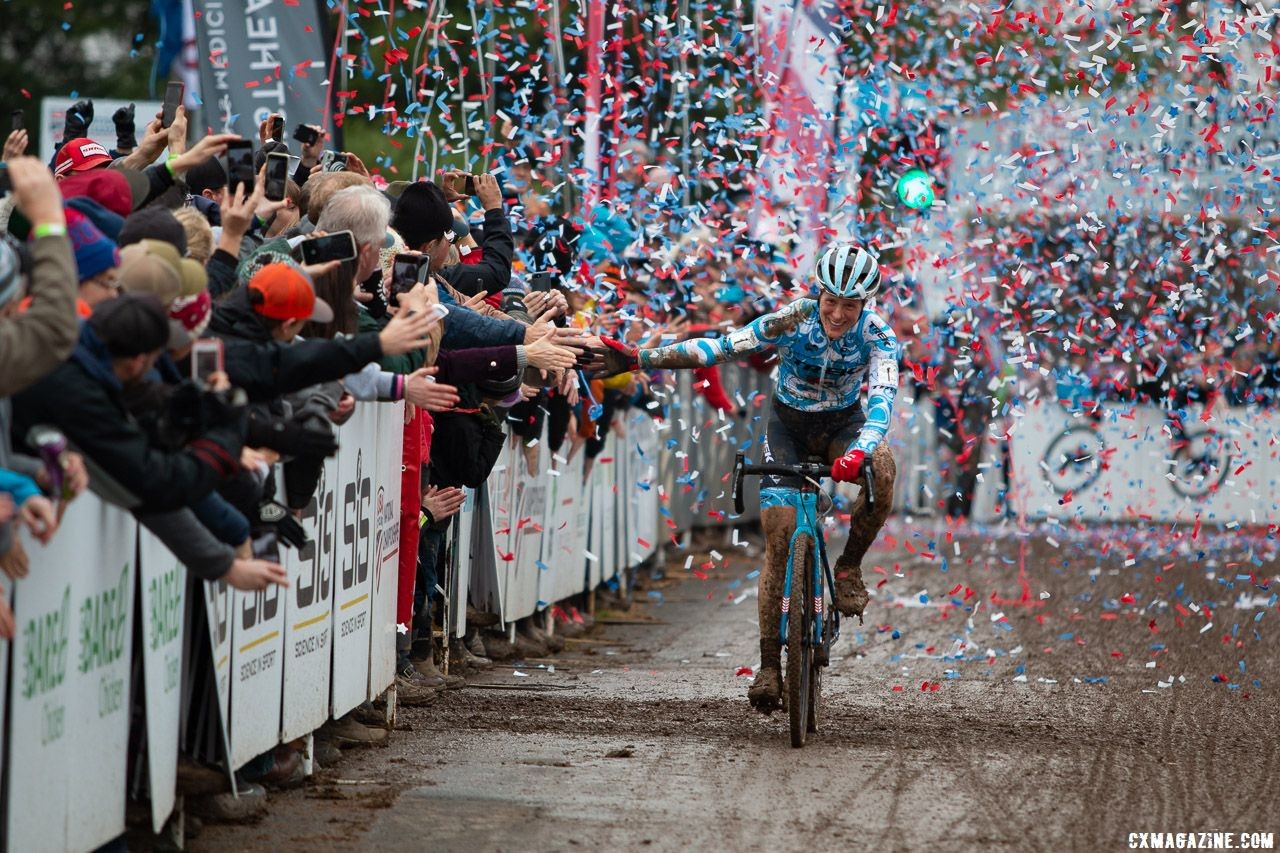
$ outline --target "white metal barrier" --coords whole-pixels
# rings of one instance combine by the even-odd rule
[[[7,851],[92,850],[124,831],[131,666],[136,652],[142,656],[153,827],[158,831],[174,806],[187,576],[172,554],[125,512],[86,494],[69,505],[59,533],[46,548],[24,539],[32,561],[31,574],[10,592],[19,632],[12,643],[0,643],[0,677],[9,674],[4,786],[5,844]],[[403,404],[360,407],[344,430],[338,458],[330,461],[304,523],[313,542],[303,553],[285,552],[291,587],[245,594],[220,583],[202,583],[227,754],[235,767],[384,691],[394,680],[396,590]],[[133,647],[133,619],[141,619],[141,650]],[[141,613],[135,614],[135,583],[140,589]]]

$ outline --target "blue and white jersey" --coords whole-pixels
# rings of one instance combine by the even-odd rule
[[[868,386],[866,424],[852,448],[870,453],[888,432],[898,385],[898,347],[895,334],[882,317],[865,309],[856,324],[840,338],[832,341],[822,328],[816,299],[800,299],[773,313],[761,317],[741,329],[717,339],[698,338],[638,353],[641,368],[683,368],[707,366],[773,347],[781,359],[775,396],[782,404],[806,412],[834,411],[858,405],[864,380]]]

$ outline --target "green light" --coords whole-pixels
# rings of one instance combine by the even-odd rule
[[[932,179],[927,173],[919,169],[912,169],[901,176],[896,183],[895,190],[899,201],[905,206],[914,210],[922,210],[930,208],[934,204],[935,194]]]

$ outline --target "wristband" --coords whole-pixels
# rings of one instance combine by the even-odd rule
[[[48,236],[65,236],[67,232],[65,224],[57,223],[43,223],[33,227],[32,232],[36,238],[40,238]]]

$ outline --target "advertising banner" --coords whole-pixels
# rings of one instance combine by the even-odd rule
[[[256,138],[259,124],[272,112],[285,114],[290,125],[305,123],[331,128],[327,113],[328,81],[325,61],[329,47],[324,41],[318,3],[289,0],[194,0],[195,28],[199,49],[199,76],[207,124],[219,132],[234,132],[249,138]]]
[[[401,509],[401,475],[405,403],[393,404],[380,404],[375,407],[377,435],[374,473],[375,503],[375,524],[371,590],[372,615],[369,657],[370,695],[380,694],[393,684],[395,678],[398,586]]]
[[[1011,445],[1014,508],[1029,518],[1071,518],[1087,521],[1115,520],[1138,521],[1263,524],[1277,517],[1280,464],[1272,447],[1280,430],[1280,418],[1240,409],[1221,409],[1206,417],[1200,410],[1191,410],[1179,425],[1157,407],[1104,406],[1100,417],[1072,416],[1057,404],[1036,402],[1014,421]],[[983,479],[996,476],[994,469],[986,470]]]
[[[329,719],[333,636],[333,615],[335,584],[335,551],[337,517],[338,461],[327,458],[315,491],[302,513],[301,524],[308,538],[307,544],[299,550],[290,549],[283,555],[291,587],[286,591],[284,673],[282,709],[282,740],[289,741],[313,731]]]
[[[374,442],[343,440],[338,453],[336,583],[332,692],[333,716],[340,717],[369,698],[369,667],[371,600],[371,567],[375,549],[374,480],[377,461]],[[376,406],[360,405],[344,430],[345,435],[374,436],[377,428]]]
[[[187,579],[186,569],[159,540],[145,529],[141,529],[139,541],[139,575],[141,583],[143,666],[146,712],[148,772],[153,831],[158,834],[174,808],[176,796],[176,773],[178,756]]]
[[[13,646],[13,672],[10,684],[11,730],[8,779],[22,781],[9,789],[7,849],[14,851],[93,849],[122,833],[124,828],[132,626],[138,525],[129,515],[87,496],[68,505],[62,524],[76,536],[56,536],[46,547],[21,534],[34,564],[32,574],[15,586],[14,605],[17,633]],[[95,542],[95,551],[85,551],[84,541]]]

